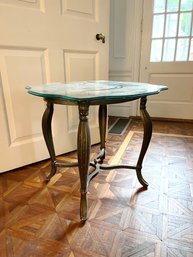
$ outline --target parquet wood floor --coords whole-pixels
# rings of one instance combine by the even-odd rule
[[[149,190],[143,191],[136,178],[135,172],[131,170],[114,170],[101,172],[91,183],[89,187],[89,219],[84,226],[79,220],[79,180],[77,168],[61,168],[48,184],[45,183],[45,177],[49,170],[49,161],[45,161],[9,172],[0,175],[0,257],[89,257],[102,257],[106,256],[113,257],[160,257],[182,257],[193,257],[193,123],[154,122],[154,132],[151,143],[144,162],[143,171],[144,178],[149,182]],[[141,144],[142,132],[140,121],[134,121],[130,127],[123,136],[108,136],[107,144],[107,155],[106,162],[113,163],[117,162],[135,164]],[[70,153],[59,157],[63,160],[73,161],[77,158],[75,153]],[[93,146],[92,151],[92,157],[97,152],[98,146]]]

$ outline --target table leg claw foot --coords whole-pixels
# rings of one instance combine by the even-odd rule
[[[87,219],[87,210],[88,206],[87,208],[88,204],[87,201],[87,197],[86,193],[82,193],[81,196],[80,211],[80,218],[82,221],[86,221]]]
[[[50,174],[46,177],[46,181],[50,181],[50,180],[56,173],[57,168],[56,168],[55,164],[53,164],[51,170]]]
[[[147,189],[149,185],[145,180],[142,175],[141,170],[142,169],[136,169],[136,172],[139,183],[145,188]]]

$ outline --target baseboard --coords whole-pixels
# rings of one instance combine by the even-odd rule
[[[167,122],[165,121],[173,122],[188,123],[192,123],[193,125],[193,120],[191,119],[184,119],[168,118],[156,117],[152,117],[150,118],[154,121],[160,121],[165,122],[163,121]],[[139,120],[141,119],[140,116],[130,116],[131,119],[135,120]]]

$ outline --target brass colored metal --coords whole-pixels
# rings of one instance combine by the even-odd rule
[[[47,147],[48,150],[50,155],[51,161],[51,171],[49,175],[47,177],[48,182],[52,176],[55,175],[57,167],[56,166],[56,159],[54,147],[52,135],[52,131],[51,124],[53,113],[54,110],[53,105],[51,102],[47,102],[47,107],[43,115],[42,120],[42,128],[43,134]]]
[[[88,179],[89,182],[99,173],[101,165],[98,164],[102,164],[104,159],[105,159],[105,144],[106,138],[107,120],[107,106],[105,105],[100,105],[99,108],[99,127],[100,137],[100,141],[101,147],[100,145],[100,150],[99,154],[95,157],[94,162],[95,163],[90,163],[90,166],[94,167],[94,171],[93,172],[89,174]]]
[[[143,122],[144,132],[142,145],[136,168],[137,176],[139,181],[143,186],[147,188],[148,187],[148,183],[146,182],[142,176],[141,171],[142,167],[142,163],[147,150],[151,139],[152,133],[152,122],[150,117],[146,109],[146,105],[147,99],[146,97],[142,97],[140,101],[140,110],[141,118]]]
[[[96,38],[97,40],[101,40],[103,44],[104,42],[105,44],[105,35],[102,33],[98,33],[100,34],[96,34]]]
[[[115,104],[127,102],[133,101],[138,99],[141,97],[134,97],[131,99],[123,99],[125,98],[119,99],[120,98],[116,99],[109,99],[111,98],[103,100],[99,99],[93,100],[90,102],[88,100],[88,104],[91,105],[102,105]],[[65,105],[79,105],[79,102],[77,101],[73,101],[67,100],[60,98],[46,98],[45,96],[44,100],[47,101],[48,101],[54,104]]]
[[[70,162],[72,163],[65,162],[67,163],[61,162],[63,163],[59,162],[56,162],[56,166],[59,167],[78,167],[78,162]]]
[[[106,137],[107,121],[107,106],[105,105],[100,105],[99,108],[99,125],[100,137],[101,145],[101,149],[104,149],[104,153],[102,157],[101,155],[101,159],[102,163],[104,158],[105,158],[105,145]]]
[[[80,103],[79,106],[79,118],[78,139],[77,137],[78,153],[79,172],[81,188],[80,193],[81,191],[80,212],[80,216],[81,220],[85,221],[87,218],[87,204],[88,206],[87,200],[88,180],[88,171],[90,163],[90,149],[91,145],[90,140],[90,132],[88,122],[89,105],[85,103]]]
[[[105,155],[105,148],[102,148],[96,157],[95,157],[94,161],[95,165],[97,163],[102,163],[103,160]]]
[[[89,184],[91,180],[97,175],[98,175],[98,174],[100,171],[100,166],[101,165],[97,164],[90,163],[90,167],[91,165],[94,169],[94,171],[89,174],[88,177],[88,182]]]
[[[135,169],[136,171],[136,166],[132,166],[124,164],[116,164],[114,165],[100,165],[100,169],[103,170],[120,169]]]
[[[142,145],[139,157],[136,166],[122,165],[104,165],[102,164],[105,157],[105,142],[106,138],[107,118],[107,104],[120,102],[131,101],[123,99],[122,100],[108,99],[100,101],[99,99],[94,102],[73,102],[61,99],[50,98],[46,98],[43,100],[47,101],[47,107],[44,113],[42,120],[42,127],[43,133],[48,150],[50,155],[51,161],[51,171],[47,179],[48,181],[56,173],[57,167],[70,167],[79,166],[79,172],[81,188],[80,190],[81,194],[80,207],[80,217],[84,222],[87,218],[87,211],[88,207],[87,198],[87,194],[89,182],[100,172],[100,170],[118,169],[122,168],[127,169],[132,169],[136,170],[137,177],[142,186],[146,188],[148,187],[148,183],[144,179],[141,172],[142,167],[142,163],[150,142],[152,133],[152,124],[151,119],[146,109],[146,104],[147,100],[146,97],[141,97],[140,104],[140,110],[141,116],[143,123],[144,129],[144,133]],[[78,163],[65,163],[57,162],[55,154],[54,146],[52,137],[51,122],[53,114],[53,103],[57,104],[70,105],[78,105],[79,111],[79,122],[77,142],[78,154]],[[100,151],[94,160],[94,162],[90,162],[90,150],[91,146],[90,139],[90,133],[88,121],[89,107],[91,105],[96,105],[99,104],[99,119],[100,139],[101,143],[100,147]]]
[[[78,163],[63,163],[57,162],[55,154],[53,139],[52,134],[52,129],[51,125],[54,108],[53,103],[49,101],[47,101],[47,107],[43,115],[42,120],[42,128],[44,139],[46,143],[47,148],[50,156],[51,162],[51,171],[49,175],[47,176],[46,180],[49,181],[55,174],[57,170],[57,167],[73,167],[78,166]]]
[[[60,98],[46,98],[45,96],[44,100],[54,104],[67,105],[78,105],[78,102],[74,101],[67,100]]]

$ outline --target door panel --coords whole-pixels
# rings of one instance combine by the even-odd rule
[[[74,0],[64,0],[62,1],[63,5],[63,10],[64,14],[66,12],[70,14],[80,15],[84,15],[84,17],[95,17],[95,12],[96,0],[78,0],[80,1]]]
[[[44,8],[45,0],[0,0],[0,4],[3,5],[12,7],[27,8],[33,9],[35,10],[39,10],[43,11]]]
[[[0,138],[1,145],[0,152],[1,159],[0,164],[0,172],[6,171],[47,158],[48,154],[43,138],[41,130],[41,118],[45,108],[45,104],[41,98],[35,97],[26,93],[25,86],[30,85],[37,85],[45,83],[78,81],[83,80],[108,79],[108,56],[109,10],[109,0],[102,1],[86,0],[77,1],[67,0],[22,0],[0,0],[0,28],[1,32],[0,43]],[[61,154],[76,149],[76,137],[78,121],[78,115],[77,108],[68,106],[55,106],[53,121],[53,132],[54,142],[57,154]],[[89,122],[91,127],[92,143],[99,142],[98,124],[97,118],[97,108],[90,108]],[[97,41],[95,37],[97,33],[104,33],[106,37],[106,44]]]
[[[66,76],[66,80],[67,82],[74,81],[79,80],[77,81],[90,80],[94,80],[99,77],[97,68],[98,66],[98,55],[96,52],[92,52],[86,51],[88,52],[81,51],[69,52],[65,51],[64,54],[64,59]],[[68,132],[71,133],[77,132],[78,125],[79,121],[79,116],[78,112],[77,107],[71,106],[67,106],[67,120]],[[98,120],[95,118],[98,117],[98,107],[90,107],[89,114],[89,123],[91,128],[96,129],[98,126]],[[92,139],[95,136],[93,135]],[[91,134],[95,134],[95,132],[93,133]],[[96,134],[97,136],[97,131]]]
[[[155,97],[149,97],[148,109],[151,115],[155,117],[175,118],[182,119],[193,119],[193,72],[192,51],[193,33],[192,18],[190,19],[193,15],[193,4],[192,0],[176,1],[164,0],[160,1],[156,0],[144,0],[143,28],[142,39],[141,64],[140,69],[140,81],[150,83],[167,85],[170,89]]]
[[[26,93],[23,89],[25,85],[29,84],[32,80],[35,85],[38,82],[45,83],[45,72],[44,51],[27,50],[29,51],[15,50],[9,50],[5,49],[0,51],[1,59],[1,72],[2,78],[1,78],[5,102],[7,126],[9,137],[10,143],[10,147],[12,147],[16,144],[18,145],[19,143],[23,144],[27,140],[32,142],[34,138],[38,137],[43,138],[39,135],[41,135],[41,126],[39,123],[41,116],[39,111],[43,112],[44,107],[40,99],[33,99],[28,96],[26,98]],[[31,120],[33,118],[33,125],[32,127]],[[27,71],[30,70],[30,73]],[[21,84],[23,87],[22,89]],[[25,118],[22,120],[20,119]]]
[[[73,52],[66,52],[65,50],[64,56],[66,79],[67,82],[72,81],[79,80],[79,81],[87,79],[88,80],[97,79],[95,78],[98,77],[96,66],[97,68],[97,53],[93,52],[83,52],[79,51]]]

